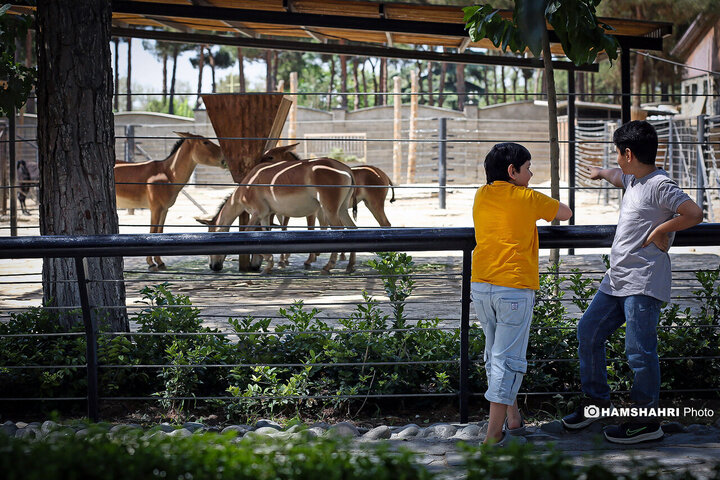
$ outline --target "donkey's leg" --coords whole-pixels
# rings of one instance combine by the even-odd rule
[[[329,274],[331,269],[334,267],[337,261],[337,252],[332,252],[329,259],[327,263],[323,268],[320,273],[323,274]],[[334,224],[333,219],[326,215],[321,213],[318,218],[319,219],[321,228],[324,229],[330,225]]]
[[[317,253],[310,253],[307,259],[304,263],[304,267],[306,270],[311,268],[312,263],[317,259]],[[315,215],[311,215],[306,217],[308,228],[308,230],[314,230],[315,224]]]
[[[385,214],[384,209],[385,197],[381,198],[374,198],[370,200],[365,200],[365,204],[381,227],[390,227],[391,225]]]
[[[340,218],[342,225],[346,228],[357,228],[351,217],[348,212],[348,208],[342,208],[339,213]],[[355,271],[356,256],[356,252],[352,251],[350,254],[346,270],[347,273],[351,273]]]
[[[163,209],[160,213],[159,224],[158,222],[157,233],[163,233],[164,228],[164,224],[166,220],[168,209]],[[154,256],[154,260],[158,270],[166,270],[167,268],[160,256]]]
[[[150,231],[151,234],[158,233],[158,229],[160,214],[160,208],[155,208],[151,208]],[[158,268],[154,261],[152,256],[147,256],[146,261],[148,264],[148,269],[151,271],[157,271]]]
[[[279,267],[285,267],[289,266],[289,259],[291,254],[285,253],[280,255],[280,259],[278,263]],[[280,221],[283,231],[287,231],[287,227],[289,223],[290,217],[284,217],[278,216],[278,220]]]

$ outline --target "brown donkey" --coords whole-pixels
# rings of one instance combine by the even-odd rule
[[[270,226],[272,216],[299,217],[317,216],[322,226],[333,228],[356,228],[348,212],[348,208],[354,203],[354,179],[350,168],[338,161],[328,158],[319,158],[308,160],[292,160],[265,162],[258,164],[246,175],[241,184],[225,202],[212,220],[197,218],[199,222],[210,226],[209,231],[228,231],[231,224],[244,210],[250,214],[249,227],[259,225],[266,227]],[[222,271],[225,255],[211,255],[209,265],[213,271]],[[328,274],[336,263],[337,253],[332,253],[330,259],[321,272]],[[272,255],[262,255],[268,262],[262,273],[266,274],[271,271],[273,264]],[[355,253],[351,253],[346,272],[354,272]],[[272,150],[284,150],[279,154],[285,157],[293,146],[276,148]]]
[[[149,208],[151,213],[150,233],[162,233],[168,210],[173,206],[179,193],[187,182],[198,164],[226,168],[226,164],[220,147],[204,137],[184,132],[174,132],[182,138],[175,144],[169,156],[163,160],[138,163],[119,163],[114,166],[117,208]],[[160,256],[147,257],[147,261],[150,270],[162,270],[166,268]]]

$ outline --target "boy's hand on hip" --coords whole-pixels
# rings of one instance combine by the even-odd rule
[[[659,231],[656,228],[648,237],[642,246],[643,248],[647,246],[653,242],[658,248],[664,252],[667,252],[669,248],[669,234]]]

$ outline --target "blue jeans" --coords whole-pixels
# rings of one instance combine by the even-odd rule
[[[662,302],[655,298],[643,295],[635,295],[623,297],[612,296],[598,291],[578,324],[577,335],[579,346],[580,374],[583,393],[592,398],[610,400],[610,390],[607,381],[605,342],[610,335],[626,322],[625,353],[634,375],[634,380],[630,395],[633,404],[642,407],[654,407],[658,405],[660,385],[660,370],[657,352],[657,326]]]
[[[488,401],[508,405],[513,405],[527,369],[526,353],[529,337],[529,332],[534,303],[534,290],[503,287],[474,281],[471,285],[472,298],[477,315],[485,335],[485,343],[484,356],[488,385],[485,397]]]

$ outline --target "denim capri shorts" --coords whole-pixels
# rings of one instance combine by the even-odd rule
[[[504,287],[474,281],[471,285],[472,298],[476,312],[485,336],[484,360],[488,383],[488,388],[484,396],[488,401],[509,405],[514,403],[527,368],[526,355],[535,296],[535,290]]]

